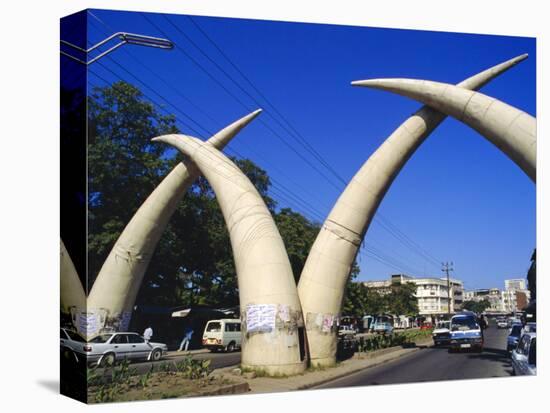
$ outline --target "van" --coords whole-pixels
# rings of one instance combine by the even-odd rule
[[[458,351],[464,349],[472,349],[478,352],[481,352],[483,348],[483,336],[481,328],[474,313],[468,312],[464,312],[453,316],[450,322],[450,346],[449,351]]]
[[[211,320],[206,324],[202,339],[202,345],[212,352],[223,351],[230,352],[241,348],[241,323],[239,319],[220,319],[218,320]]]

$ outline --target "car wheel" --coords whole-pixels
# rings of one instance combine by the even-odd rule
[[[103,367],[113,366],[115,363],[115,355],[112,353],[107,353],[102,357],[100,362],[100,366]]]
[[[233,352],[235,349],[235,344],[234,342],[230,342],[226,348],[226,351],[229,352]]]
[[[161,350],[157,349],[155,349],[152,353],[151,358],[153,361],[157,361],[161,359],[162,355],[162,354]]]

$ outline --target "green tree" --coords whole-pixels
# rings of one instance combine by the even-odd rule
[[[89,167],[89,278],[91,286],[105,259],[126,224],[146,198],[164,177],[183,157],[167,146],[151,143],[150,138],[163,134],[177,132],[174,116],[160,114],[151,103],[145,100],[138,88],[125,82],[118,82],[109,87],[95,88],[89,99],[89,134],[88,145]],[[170,306],[202,304],[216,306],[232,306],[238,304],[238,284],[229,236],[222,214],[211,187],[203,177],[198,177],[178,206],[157,246],[138,295],[137,304]],[[285,207],[277,212],[277,204],[269,195],[271,182],[266,172],[249,159],[232,159],[258,190],[275,219],[288,252],[294,275],[298,278],[320,226],[301,215]],[[359,268],[355,265],[352,272],[357,273]]]
[[[116,82],[111,87],[95,88],[88,100],[88,214],[89,234],[88,239],[89,287],[92,284],[102,264],[121,231],[139,206],[152,191],[168,171],[169,161],[165,158],[167,147],[150,142],[151,138],[165,133],[177,133],[174,116],[161,115],[152,104],[144,100],[141,92],[136,87],[124,82]]]
[[[478,301],[469,300],[463,302],[463,309],[475,312],[476,313],[480,313],[484,312],[487,308],[491,307],[491,303],[486,299],[482,299],[484,300]]]
[[[416,286],[412,283],[403,283],[401,284],[392,286],[390,294],[386,297],[387,303],[387,308],[389,313],[397,315],[403,315],[412,316],[418,314],[418,307],[416,295]]]
[[[302,215],[287,208],[282,208],[275,216],[275,221],[285,244],[286,249],[292,268],[295,279],[297,283],[312,245],[318,233],[320,228],[319,224],[311,222]]]

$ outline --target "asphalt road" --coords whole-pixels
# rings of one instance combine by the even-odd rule
[[[510,361],[506,354],[506,345],[507,329],[498,329],[492,324],[490,328],[485,330],[485,345],[482,353],[469,352],[449,353],[448,349],[432,347],[425,348],[393,361],[326,383],[314,388],[321,389],[373,385],[436,381],[445,380],[453,380],[511,376],[511,366]]]
[[[227,367],[240,364],[241,356],[240,350],[236,352],[228,353],[212,353],[210,352],[194,354],[192,355],[193,359],[202,360],[207,359],[211,360],[210,368],[215,369]],[[180,356],[167,358],[164,358],[156,362],[147,361],[143,362],[133,362],[129,365],[130,369],[135,369],[136,374],[142,374],[146,373],[150,370],[152,363],[155,367],[155,370],[160,369],[161,365],[165,363],[176,363],[187,356],[183,351]],[[102,369],[98,369],[98,373],[102,373]]]

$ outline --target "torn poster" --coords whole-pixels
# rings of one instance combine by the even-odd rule
[[[277,308],[277,304],[259,304],[257,305],[251,304],[247,306],[246,315],[246,320],[247,332],[270,332],[274,330],[276,317]]]

